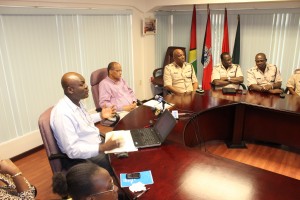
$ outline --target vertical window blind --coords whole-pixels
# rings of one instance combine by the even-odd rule
[[[70,71],[74,71],[82,74],[85,78],[89,86],[91,72],[97,69],[105,67],[105,69],[110,61],[117,61],[123,66],[123,77],[128,83],[131,88],[133,84],[132,35],[132,15],[128,10],[128,13],[116,14],[23,14],[4,14],[0,15],[0,107],[1,113],[0,124],[0,143],[34,131],[38,129],[37,122],[39,115],[47,108],[55,104],[63,95],[63,91],[60,84],[60,80],[63,74]],[[85,102],[87,109],[94,108],[91,91],[89,97]]]
[[[230,48],[230,52],[232,55],[237,25],[237,14],[240,14],[241,33],[240,62],[244,77],[244,83],[247,84],[247,70],[255,65],[255,55],[261,52],[265,53],[269,63],[277,65],[281,72],[283,80],[282,87],[285,88],[287,80],[293,72],[295,68],[300,68],[300,15],[299,9],[284,9],[280,10],[257,10],[253,11],[245,10],[236,10],[232,11],[228,10],[228,24]],[[167,47],[170,46],[181,46],[186,47],[188,57],[189,49],[190,35],[192,12],[182,11],[165,12],[161,11],[156,13],[158,27],[156,39],[156,66],[161,67]],[[222,47],[224,16],[224,10],[211,10],[212,47],[213,65],[220,63],[220,56]],[[201,63],[203,41],[204,37],[207,18],[207,11],[197,10],[197,43],[198,77],[200,84],[202,79],[203,67]]]

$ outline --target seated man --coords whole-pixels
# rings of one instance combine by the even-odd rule
[[[281,86],[282,80],[279,69],[274,65],[265,63],[267,62],[266,55],[263,53],[258,53],[255,57],[256,66],[255,66],[251,68],[247,71],[247,78],[249,90],[272,93],[282,93]]]
[[[233,88],[238,89],[241,82],[242,84],[244,80],[240,65],[234,64],[232,64],[232,59],[229,53],[227,52],[225,52],[220,55],[221,60],[221,64],[218,65],[213,67],[212,75],[211,77],[212,83],[215,87],[215,89],[220,89],[224,87]]]
[[[86,159],[97,164],[106,169],[112,174],[113,173],[104,151],[116,148],[120,145],[120,141],[111,139],[104,143],[100,136],[98,128],[93,124],[96,122],[101,120],[101,118],[107,118],[112,116],[116,109],[112,107],[103,108],[101,113],[96,113],[92,115],[89,115],[80,100],[87,98],[89,90],[84,78],[79,74],[74,72],[70,72],[63,75],[61,82],[65,95],[54,107],[51,112],[50,123],[52,129],[54,133],[54,136],[61,151],[66,154],[70,159]],[[71,166],[63,166],[65,169]]]
[[[174,62],[166,66],[165,66],[163,78],[164,80],[164,87],[168,90],[176,94],[177,94],[194,91],[198,88],[198,81],[192,64],[185,62],[185,57],[184,52],[180,49],[175,49],[173,52],[173,56]]]
[[[300,69],[296,69],[294,73],[289,79],[286,86],[288,89],[290,93],[290,94],[295,95],[296,95],[300,96]]]
[[[136,102],[137,100],[132,89],[128,87],[128,86],[122,77],[122,69],[120,64],[116,62],[110,62],[107,69],[108,71],[108,75],[104,80],[100,82],[99,87],[99,104],[102,109],[105,105],[108,106],[112,106],[112,105],[116,106],[118,112],[119,111],[130,111],[136,108],[137,104]]]

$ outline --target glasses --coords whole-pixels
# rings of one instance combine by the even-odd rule
[[[114,182],[113,184],[113,180],[111,180],[111,184],[109,189],[105,191],[99,192],[94,194],[88,195],[91,196],[97,196],[105,193],[112,192],[114,191],[115,187]]]

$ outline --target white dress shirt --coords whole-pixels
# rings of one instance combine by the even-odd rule
[[[98,113],[91,115],[87,112],[82,103],[80,101],[80,108],[76,105],[65,95],[54,107],[51,112],[50,123],[52,129],[58,145],[60,149],[63,153],[67,154],[69,158],[76,159],[86,159],[97,156],[99,153],[99,145],[101,141],[99,130],[94,124],[96,122],[101,120],[100,114]]]

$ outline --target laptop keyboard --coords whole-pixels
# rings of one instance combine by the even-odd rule
[[[139,138],[140,142],[145,145],[149,145],[159,143],[159,141],[157,137],[154,137],[155,134],[154,129],[146,128],[148,129],[144,129],[136,130],[138,132],[139,136],[136,135],[138,134],[132,134],[133,137],[135,137],[135,136]]]

